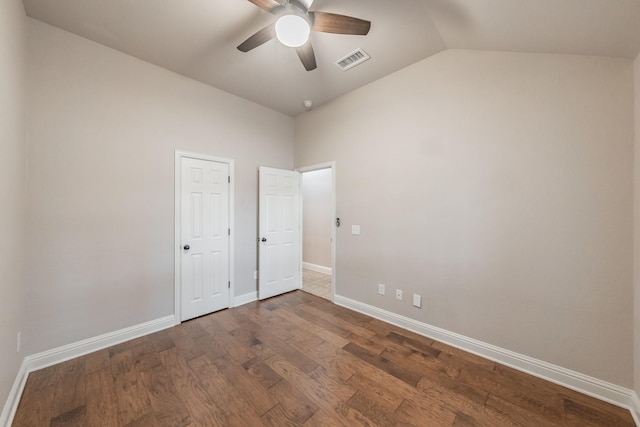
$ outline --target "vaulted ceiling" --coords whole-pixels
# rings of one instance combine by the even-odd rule
[[[292,116],[305,111],[303,100],[311,100],[317,106],[442,50],[454,48],[524,52],[612,56],[634,59],[640,51],[640,0],[315,0],[310,9],[352,16],[372,21],[368,36],[354,36],[312,32],[311,37],[319,68],[306,72],[294,50],[284,46],[274,39],[246,53],[235,48],[249,36],[275,20],[273,15],[244,0],[23,0],[27,14],[34,18],[157,65]],[[358,48],[362,48],[372,58],[357,67],[343,72],[334,62]]]

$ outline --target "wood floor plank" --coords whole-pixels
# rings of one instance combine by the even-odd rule
[[[221,408],[215,404],[215,400],[202,385],[194,373],[188,365],[187,361],[177,347],[161,352],[160,357],[163,364],[169,372],[171,372],[175,387],[178,395],[187,408],[192,420],[195,425],[204,427],[209,426],[223,426],[227,425],[226,416]]]
[[[358,392],[346,403],[352,408],[362,414],[367,414],[367,418],[371,420],[376,426],[394,426],[398,425],[398,421],[395,419],[394,412],[386,408],[379,405],[361,392]]]
[[[319,408],[305,396],[297,391],[289,382],[283,379],[271,387],[269,391],[280,403],[263,415],[263,419],[268,425],[276,427],[281,425],[294,426],[299,426],[306,422]]]
[[[85,373],[88,374],[101,370],[110,368],[110,361],[109,352],[106,348],[89,354],[84,356],[85,362]]]
[[[357,390],[379,405],[388,409],[391,411],[395,411],[405,399],[400,394],[389,392],[388,389],[380,387],[384,380],[375,382],[370,376],[361,373],[357,373],[350,378],[347,382]]]
[[[275,355],[265,361],[269,366],[309,400],[328,414],[336,417],[342,422],[352,425],[357,425],[370,426],[375,425],[363,415],[354,410],[328,391],[317,382],[296,367],[286,359],[279,355]]]
[[[115,353],[111,359],[111,370],[114,380],[114,384],[118,405],[118,417],[120,425],[126,425],[136,420],[152,411],[151,403],[148,396],[148,392],[144,386],[138,372],[134,369],[133,362],[133,358],[130,348],[124,351]]]
[[[321,366],[319,366],[308,374],[308,375],[323,387],[342,401],[347,402],[357,391],[354,387],[338,378],[338,376],[334,375]]]
[[[226,419],[227,425],[232,426],[260,426],[264,424],[259,416],[256,412],[251,404],[247,402],[219,371],[207,356],[201,356],[188,362],[189,367],[193,370],[198,378],[200,383],[214,400],[215,404],[224,411]]]
[[[440,373],[432,373],[422,377],[416,388],[421,391],[427,392],[429,390],[437,389],[448,394],[443,399],[452,400],[457,400],[464,399],[464,403],[460,403],[460,407],[465,409],[468,405],[477,406],[483,406],[488,396],[488,392],[478,387],[475,387],[458,381]]]
[[[494,373],[490,373],[484,370],[477,370],[473,371],[464,369],[457,379],[460,383],[486,391],[490,394],[500,397],[522,408],[536,412],[552,419],[560,419],[563,412],[561,397],[556,393],[529,387],[521,383],[517,379],[499,376]],[[522,380],[524,382],[531,380],[525,376]]]
[[[569,424],[564,420],[560,420],[555,417],[549,417],[542,413],[529,410],[493,395],[489,395],[485,407],[487,411],[492,410],[506,418],[512,421],[515,425],[536,427],[542,425],[552,427],[571,426],[574,424]]]
[[[420,426],[428,420],[428,424],[435,427],[452,425],[456,417],[456,413],[450,410],[443,405],[439,403],[427,400],[420,402],[413,400],[404,400],[395,413],[396,419],[406,424]]]
[[[14,426],[78,425],[114,427],[307,426],[339,426],[376,425],[446,427],[557,426],[570,427],[609,426],[632,427],[634,423],[629,411],[537,378],[340,306],[305,292],[294,292],[203,316],[162,331],[119,344],[30,374],[13,422]]]
[[[281,340],[277,335],[272,334],[271,329],[267,330],[254,323],[244,325],[252,331],[252,332],[263,344],[267,346],[273,351],[282,355],[292,362],[298,368],[307,373],[310,372],[318,366],[316,362],[285,341]],[[289,333],[287,338],[291,338],[293,335]]]
[[[88,425],[118,425],[118,406],[115,385],[110,369],[105,368],[88,374],[86,380],[86,417]]]
[[[344,423],[321,410],[317,410],[316,413],[303,424],[303,427],[349,427]]]
[[[342,351],[342,349],[324,341],[321,344],[310,346],[307,341],[295,341],[291,340],[296,349],[300,351],[326,370],[328,374],[341,380],[345,381],[359,371],[359,361],[354,358],[345,357],[348,353]]]
[[[277,309],[272,311],[277,315],[287,320],[291,323],[324,340],[324,341],[331,342],[339,346],[343,346],[349,343],[349,341],[338,334],[334,333],[334,330],[327,330],[326,328],[313,323],[306,319],[286,309]]]
[[[388,373],[412,386],[416,387],[422,376],[411,370],[393,363],[387,359],[379,355],[372,353],[365,349],[354,343],[349,343],[343,347],[344,350],[359,358],[365,362],[375,367]]]
[[[327,307],[334,307],[330,304],[323,305],[319,307],[308,303],[299,305],[299,309],[307,312],[323,319],[345,330],[364,338],[372,338],[375,334],[374,332],[368,329],[364,328],[335,316],[331,310],[327,310]]]
[[[142,380],[147,389],[151,405],[156,419],[161,425],[171,427],[184,427],[191,424],[189,412],[183,403],[178,397],[177,391],[169,373],[163,365],[157,365],[153,369],[142,371],[141,374]]]
[[[55,389],[53,406],[55,415],[61,415],[69,412],[76,413],[78,407],[84,407],[85,403],[85,388],[86,384],[85,371],[85,364],[83,358],[78,358],[64,362],[58,366],[60,369],[61,377]],[[77,414],[70,418],[74,419],[78,416]]]
[[[423,354],[426,356],[430,356],[436,358],[440,355],[441,351],[437,349],[432,346],[433,341],[426,338],[419,339],[411,338],[401,335],[395,332],[390,332],[385,338],[390,341],[397,344],[407,347]]]
[[[430,345],[436,349],[441,350],[440,358],[444,355],[454,356],[457,358],[462,359],[478,367],[488,368],[490,370],[494,370],[495,362],[465,351],[437,341],[435,341]]]
[[[132,421],[124,427],[162,427],[158,422],[155,417],[154,413],[147,413]]]
[[[264,388],[268,389],[280,381],[282,378],[265,363],[263,358],[258,357],[246,362],[242,365],[244,369],[258,381]],[[272,352],[269,357],[274,354]]]
[[[212,361],[218,369],[234,387],[238,392],[247,402],[251,402],[257,414],[261,416],[279,403],[262,385],[258,380],[253,377],[234,360],[228,356],[224,356]]]
[[[14,426],[46,426],[54,416],[53,411],[53,401],[55,385],[53,385],[48,388],[37,388],[33,386],[29,389],[26,387],[16,412],[13,423]]]
[[[66,426],[64,427],[78,426],[78,427],[87,425],[86,416],[86,407],[83,405],[65,412],[51,419],[50,424],[51,427]]]
[[[243,363],[256,357],[256,353],[253,351],[251,346],[244,345],[227,332],[223,327],[221,323],[218,322],[211,317],[208,323],[205,327],[205,329],[208,333],[208,338],[214,340],[221,345],[232,358],[240,363]]]

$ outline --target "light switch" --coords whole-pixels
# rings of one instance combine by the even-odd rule
[[[421,308],[422,301],[421,296],[417,294],[413,294],[413,306],[418,307],[416,308]]]
[[[360,226],[358,225],[352,225],[352,235],[360,235]]]

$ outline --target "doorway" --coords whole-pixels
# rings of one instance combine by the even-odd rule
[[[335,209],[335,162],[297,169],[301,173],[302,221],[303,225],[302,230],[302,290],[332,301],[334,293],[335,274],[334,263],[335,222],[336,218]]]

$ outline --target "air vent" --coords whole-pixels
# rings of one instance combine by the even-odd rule
[[[364,62],[370,58],[370,56],[360,48],[342,58],[336,61],[336,65],[344,71],[348,70]]]

